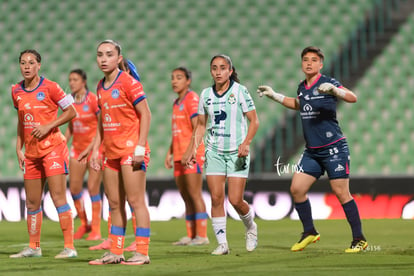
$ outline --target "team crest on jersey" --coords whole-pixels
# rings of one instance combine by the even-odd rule
[[[45,93],[43,92],[38,92],[36,96],[37,100],[40,101],[44,100],[45,98]]]
[[[318,89],[317,91],[317,87],[315,87],[312,92],[314,96],[318,96],[319,94]]]
[[[83,111],[85,112],[89,111],[89,105],[85,104],[83,107]]]
[[[114,89],[114,91],[113,89],[111,95],[113,99],[115,99],[119,98],[119,96],[120,94],[118,89]]]
[[[184,105],[182,104],[180,104],[179,109],[179,111],[182,111],[184,109]]]
[[[231,104],[232,104],[236,103],[236,99],[234,94],[231,94],[228,99],[228,103]]]

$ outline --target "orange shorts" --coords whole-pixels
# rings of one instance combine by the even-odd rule
[[[124,165],[130,165],[132,166],[133,155],[131,152],[131,154],[115,159],[109,159],[105,158],[104,157],[103,168],[108,168],[118,172],[121,171],[121,166]],[[146,173],[147,169],[150,159],[150,155],[147,152],[144,157],[144,161],[138,169],[138,170],[142,170]]]
[[[75,159],[77,160],[79,156],[82,151],[80,151],[72,146],[71,145],[70,154],[70,159]],[[103,157],[103,146],[100,146],[99,151],[99,158],[102,159]],[[87,158],[88,163],[89,162],[91,158],[92,155],[90,153]]]
[[[202,170],[205,160],[204,154],[196,157],[196,164],[193,165],[192,168],[189,168],[181,164],[181,161],[175,161],[174,164],[174,177],[176,177],[189,174],[196,174],[194,173],[200,174],[203,172],[203,168]]]
[[[24,179],[34,179],[45,178],[51,176],[63,174],[68,174],[69,153],[66,143],[62,143],[57,146],[51,152],[44,156],[40,158],[25,158],[24,165]]]

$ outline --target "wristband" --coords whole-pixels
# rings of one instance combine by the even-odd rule
[[[343,89],[336,87],[333,90],[335,95],[340,98],[343,99],[345,97],[346,93],[347,92]]]
[[[279,93],[274,92],[272,95],[272,98],[276,101],[280,103],[283,103],[283,101],[285,97],[285,96]]]
[[[145,147],[138,145],[135,148],[135,150],[134,155],[137,156],[144,156],[145,154]]]

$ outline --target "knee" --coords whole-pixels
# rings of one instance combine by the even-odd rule
[[[224,206],[224,196],[211,195],[211,201],[213,209],[215,207],[219,207]]]
[[[237,210],[241,208],[242,204],[243,206],[245,202],[243,198],[239,197],[229,196],[229,201],[232,206]]]

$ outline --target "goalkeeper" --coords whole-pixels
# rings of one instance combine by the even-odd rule
[[[300,240],[291,247],[291,251],[300,251],[310,244],[320,240],[320,234],[316,231],[313,221],[311,207],[307,193],[314,182],[326,171],[329,178],[331,187],[341,204],[351,228],[353,239],[349,248],[344,249],[348,254],[363,251],[368,245],[363,233],[358,208],[349,190],[349,180],[350,158],[349,149],[345,138],[339,126],[336,115],[336,108],[338,99],[354,104],[357,100],[356,95],[333,78],[328,77],[319,73],[323,67],[324,54],[319,48],[311,46],[303,50],[301,56],[302,71],[305,75],[305,80],[301,81],[297,90],[297,98],[287,97],[279,93],[274,92],[272,88],[265,85],[259,86],[257,91],[260,97],[264,95],[290,109],[299,110],[301,118],[306,147],[298,163],[299,167],[303,169],[293,175],[290,189],[296,209],[304,229]]]

